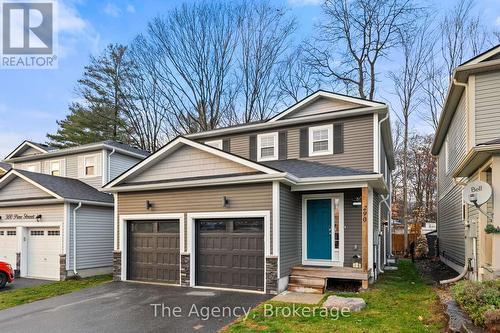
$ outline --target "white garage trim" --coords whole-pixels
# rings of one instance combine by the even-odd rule
[[[173,214],[143,214],[121,215],[119,216],[120,230],[120,239],[121,261],[121,281],[127,281],[127,250],[128,230],[127,225],[128,221],[141,220],[162,220],[175,219],[179,220],[180,253],[183,254],[184,242],[184,213],[175,213]],[[179,274],[181,274],[181,270],[179,266]],[[181,276],[179,276],[179,282],[181,282]],[[179,262],[181,263],[181,258],[179,258]]]
[[[222,212],[211,212],[189,213],[187,215],[187,249],[186,253],[190,255],[190,286],[193,287],[209,289],[216,289],[239,290],[252,293],[266,293],[266,263],[265,261],[267,257],[271,256],[270,239],[271,240],[270,230],[271,216],[270,211],[240,211],[230,212],[226,211]],[[212,218],[264,218],[264,278],[264,291],[255,291],[240,289],[236,289],[196,286],[195,280],[196,268],[195,264],[196,258],[195,254],[196,252],[196,234],[195,221],[198,219],[209,219]]]

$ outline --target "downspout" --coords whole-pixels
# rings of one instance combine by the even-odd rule
[[[108,183],[111,179],[111,167],[110,169],[111,161],[111,155],[112,155],[116,152],[116,148],[113,148],[110,154],[108,154],[107,159],[107,178],[106,183]]]
[[[465,251],[465,262],[464,267],[461,273],[456,277],[446,280],[442,280],[438,282],[441,284],[447,284],[451,283],[456,282],[464,278],[469,270],[470,264],[470,260],[467,256],[467,251]],[[455,79],[453,79],[453,84],[455,85],[464,87],[465,91],[466,101],[466,105],[468,105],[468,85],[465,83],[459,82]],[[463,186],[467,185],[462,181],[460,179],[460,181],[455,178],[453,178],[454,184],[464,187]],[[474,262],[476,262],[476,258],[473,258]]]
[[[383,202],[388,207],[389,211],[391,210],[390,205],[386,201],[390,198],[390,194],[386,195],[388,196],[383,197],[382,196],[383,200],[379,202],[378,219],[378,230],[379,234],[377,235],[379,239],[378,246],[378,252],[380,252],[380,244],[381,244],[380,240],[381,236],[380,237],[381,227],[381,206]],[[377,147],[378,151],[379,162],[380,164],[380,144],[383,144],[381,138],[382,138],[381,131],[382,131],[381,127],[383,122],[389,119],[389,112],[387,112],[384,118],[380,119],[378,124],[379,126],[379,134],[380,138],[379,143],[379,147]],[[381,268],[381,264],[380,262],[377,266],[379,273],[383,273],[384,272]],[[381,260],[380,259],[380,253],[378,253],[378,256],[377,261]],[[384,160],[384,165],[386,164]],[[387,173],[387,170],[384,171]]]
[[[382,204],[384,203],[390,212],[391,208],[387,201],[391,197],[390,194],[387,194],[384,199],[384,196],[382,196],[382,200],[379,201],[378,206],[378,229],[379,235],[378,233],[379,243],[379,251],[378,258],[376,259],[380,260],[380,239],[383,237],[379,234],[382,232],[382,224],[381,220],[382,214],[381,215],[382,208]],[[379,273],[385,272],[381,269],[382,265],[377,265]]]
[[[73,211],[73,272],[75,276],[78,276],[77,267],[77,250],[76,245],[77,247],[76,228],[76,221],[77,223],[76,216],[76,212],[81,208],[82,204],[80,201],[78,205]]]

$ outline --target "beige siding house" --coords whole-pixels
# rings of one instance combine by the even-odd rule
[[[21,277],[25,277],[62,280],[69,276],[76,274],[84,276],[111,272],[112,266],[114,205],[112,196],[98,191],[111,177],[125,171],[146,157],[148,153],[119,143],[110,141],[64,149],[55,149],[46,145],[25,141],[6,157],[5,161],[0,164],[6,172],[0,179],[0,261],[9,262]]]
[[[389,236],[390,178],[394,163],[392,142],[387,108],[385,104],[322,91],[318,91],[274,117],[264,122],[218,129],[177,138],[102,188],[115,195],[115,280],[135,280],[207,288],[227,288],[276,294],[286,289],[323,293],[328,279],[356,279],[364,288],[382,272],[390,251]]]
[[[440,121],[433,147],[433,154],[438,155],[438,221],[437,226],[439,241],[439,253],[442,260],[459,273],[469,268],[468,277],[475,280],[484,280],[500,276],[500,234],[486,234],[485,227],[489,224],[499,227],[500,221],[500,203],[495,204],[500,196],[500,160],[498,156],[500,149],[500,59],[500,45],[456,67]],[[468,204],[463,199],[463,189],[474,181],[484,181],[493,188],[493,195],[490,200],[480,207],[485,214],[481,213],[474,205]]]

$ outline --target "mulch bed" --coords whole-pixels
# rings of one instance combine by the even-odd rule
[[[443,263],[438,259],[420,259],[415,261],[415,264],[418,270],[422,277],[427,283],[435,285],[439,285],[439,281],[444,280],[450,279],[459,275],[458,273]]]

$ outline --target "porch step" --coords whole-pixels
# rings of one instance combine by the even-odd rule
[[[324,292],[324,287],[305,286],[301,284],[297,284],[289,283],[288,286],[288,291],[295,292],[305,293],[318,294],[323,294]]]
[[[305,276],[291,275],[289,279],[289,284],[300,285],[317,288],[324,288],[326,283],[326,279],[324,278],[313,277]]]
[[[360,269],[356,268],[344,267],[322,267],[300,266],[296,266],[291,269],[291,276],[297,276],[319,278],[327,279],[326,278],[346,279],[359,280],[367,280],[370,272],[365,272]]]

